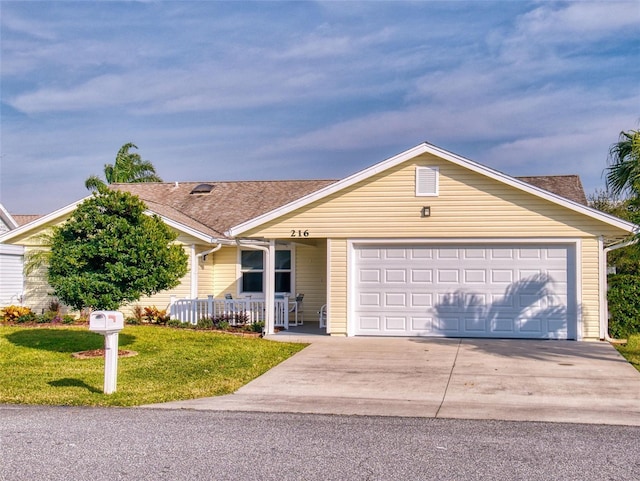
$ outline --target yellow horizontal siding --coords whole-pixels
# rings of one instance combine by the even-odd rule
[[[345,189],[265,224],[247,233],[251,236],[270,238],[289,238],[292,230],[308,230],[309,238],[333,237],[338,238],[391,238],[395,237],[414,238],[489,237],[572,237],[590,235],[621,235],[623,231],[586,216],[438,158],[426,154],[413,160],[387,170]],[[439,197],[415,197],[415,170],[416,166],[437,166],[440,172]],[[422,206],[431,206],[431,218],[422,218],[420,214]]]
[[[317,246],[296,245],[295,250],[295,293],[300,293],[304,294],[304,318],[305,322],[317,322],[318,318],[318,313],[322,305],[326,303],[327,291],[326,283],[327,259],[326,242],[319,242]]]
[[[328,244],[330,271],[329,288],[330,298],[328,304],[328,332],[332,335],[347,335],[348,290],[347,275],[347,239],[329,239]]]
[[[584,239],[582,243],[582,297],[580,306],[582,314],[582,326],[583,330],[582,335],[585,340],[595,340],[599,338],[600,334],[599,324],[600,320],[599,279],[599,248],[597,239],[593,238],[589,239]]]
[[[213,288],[211,293],[217,298],[221,298],[228,293],[236,297],[238,293],[237,284],[237,275],[238,277],[237,264],[238,260],[236,247],[223,247],[222,249],[214,253],[212,261],[214,263],[213,268]]]

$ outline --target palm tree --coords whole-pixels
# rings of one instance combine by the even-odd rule
[[[611,146],[609,153],[609,166],[607,170],[606,178],[607,186],[614,196],[622,194],[627,194],[636,199],[640,197],[640,131],[629,130],[628,132],[622,131],[619,137],[619,141]]]
[[[108,184],[119,183],[156,182],[162,182],[161,178],[157,176],[153,164],[149,161],[143,160],[138,153],[128,152],[132,148],[138,148],[134,143],[126,143],[119,150],[114,164],[105,164],[104,169],[106,182],[94,175],[90,176],[85,182],[86,188],[90,190],[99,190],[103,188]]]

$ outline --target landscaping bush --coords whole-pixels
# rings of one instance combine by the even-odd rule
[[[3,320],[8,323],[12,323],[27,322],[27,320],[30,316],[32,321],[35,317],[35,316],[29,307],[11,305],[4,308]]]
[[[183,323],[180,320],[176,319],[170,319],[167,323],[167,325],[168,327],[181,328]]]
[[[155,305],[150,307],[145,307],[143,317],[144,321],[149,323],[166,325],[170,318],[169,314],[164,310],[158,309]]]
[[[213,319],[209,318],[202,318],[197,321],[196,329],[212,329],[214,325]]]
[[[640,333],[640,276],[630,275],[614,275],[609,277],[608,304],[610,316],[609,327],[609,331],[610,335],[616,338],[624,338],[636,333]]]
[[[258,322],[257,322],[250,324],[250,327],[253,332],[257,332],[262,333],[264,329],[265,325],[265,323],[264,321],[260,321]]]

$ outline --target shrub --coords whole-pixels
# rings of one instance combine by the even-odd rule
[[[35,313],[31,312],[28,313],[23,315],[22,315],[17,318],[15,322],[18,323],[28,323],[32,322],[37,321],[38,317]]]
[[[76,320],[72,315],[67,314],[62,316],[62,323],[65,324],[74,324]]]
[[[35,316],[29,307],[10,305],[12,306],[5,307],[4,310],[3,320],[9,323],[24,322],[28,322],[18,320],[22,317],[31,315],[35,317]]]
[[[264,321],[261,321],[257,322],[250,324],[250,327],[251,331],[256,332],[262,333],[264,329],[265,323]]]
[[[171,319],[167,322],[167,326],[177,328],[183,327],[182,324],[183,324],[180,320],[176,319]]]
[[[225,331],[230,329],[230,323],[227,321],[221,320],[223,321],[219,321],[216,325],[217,329]]]
[[[196,327],[198,329],[212,329],[214,325],[213,319],[209,318],[203,318],[198,320]]]
[[[609,290],[607,296],[610,316],[609,331],[612,336],[618,338],[623,338],[636,333],[640,333],[640,276],[630,275],[614,275],[609,277]]]
[[[238,312],[234,313],[229,313],[220,315],[213,318],[213,325],[219,328],[219,323],[226,322],[228,326],[242,326],[246,325],[250,323],[250,319],[249,315],[245,312]]]
[[[154,306],[149,307],[145,307],[143,317],[146,322],[154,324],[161,324],[165,325],[169,321],[170,317],[165,310],[161,310]]]
[[[59,313],[61,310],[61,305],[59,301],[55,298],[50,300],[47,309],[50,312]]]
[[[140,325],[141,323],[141,322],[135,315],[131,317],[127,317],[124,322],[128,325]]]
[[[128,318],[127,321],[128,324],[137,325],[141,325],[144,321],[144,311],[142,307],[138,305],[135,305],[132,310],[132,317]]]

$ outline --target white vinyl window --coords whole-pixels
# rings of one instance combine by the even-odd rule
[[[416,196],[439,196],[439,167],[416,167]]]
[[[242,293],[255,294],[264,293],[264,252],[260,250],[241,250],[240,257],[241,284],[240,289]],[[279,249],[275,251],[275,292],[282,294],[290,294],[292,291],[293,267],[293,258],[292,251],[288,249]]]

